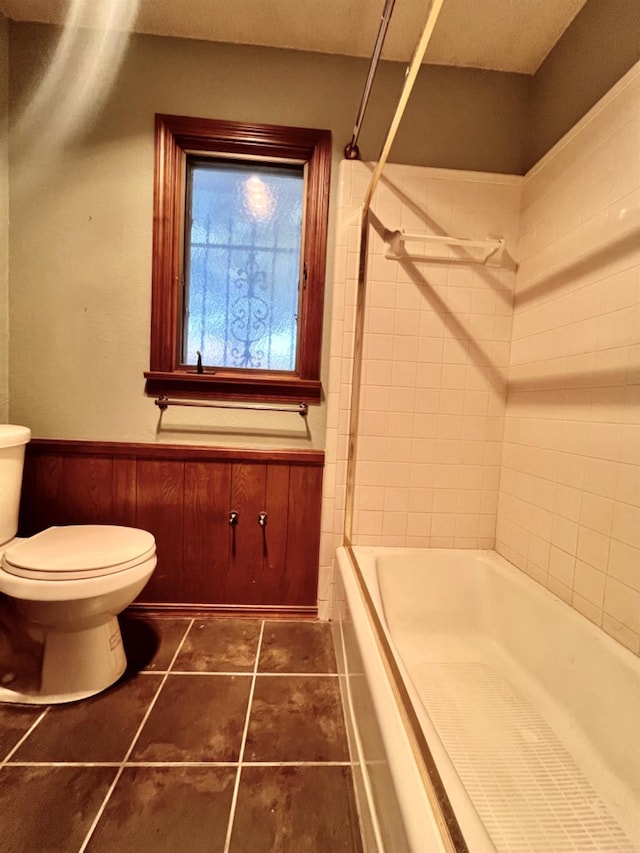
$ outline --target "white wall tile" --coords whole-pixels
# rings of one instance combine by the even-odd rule
[[[640,69],[633,70],[523,179],[389,165],[374,201],[374,211],[385,227],[466,236],[504,235],[520,268],[495,270],[460,265],[454,256],[447,264],[400,263],[386,259],[380,235],[372,235],[365,328],[354,538],[362,544],[399,544],[436,547],[493,547],[637,654],[640,650],[640,243],[633,237],[640,224]],[[336,275],[331,343],[327,461],[332,467],[325,481],[323,528],[334,519],[329,541],[339,541],[344,515],[348,417],[353,339],[359,208],[371,174],[363,163],[342,163]]]
[[[498,511],[496,548],[506,555],[523,551],[521,528],[513,520],[527,526],[529,543],[548,540],[548,578],[537,578],[637,654],[640,631],[640,609],[637,596],[640,570],[640,395],[636,393],[640,363],[640,240],[629,237],[640,224],[640,169],[620,167],[619,163],[638,163],[640,118],[640,74],[637,68],[525,177],[518,249],[520,262],[515,291],[509,391],[505,425],[505,449]],[[542,506],[542,482],[548,482],[547,499],[554,494],[552,525],[535,511]],[[521,471],[538,474],[535,488],[516,474]]]

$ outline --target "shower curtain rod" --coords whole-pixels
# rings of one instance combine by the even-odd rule
[[[359,107],[351,141],[345,146],[344,153],[346,159],[358,159],[359,153],[357,143],[368,102],[373,82],[395,2],[395,0],[386,0],[376,41],[365,86]]]
[[[405,74],[405,82],[393,117],[364,201],[362,215],[364,220],[367,216],[372,199],[383,169],[386,163],[409,98],[442,7],[445,0],[432,0],[426,22],[421,36]]]
[[[349,433],[347,460],[343,540],[345,544],[350,545],[352,539],[355,491],[355,475],[359,418],[360,389],[362,374],[363,338],[365,316],[366,271],[366,261],[368,238],[369,208],[380,176],[386,162],[400,122],[442,7],[444,0],[432,0],[424,27],[410,64],[406,70],[404,86],[384,144],[382,148],[378,164],[374,172],[361,210],[358,264],[358,279],[356,297],[354,339],[351,386]]]
[[[444,0],[432,0],[423,32],[406,73],[404,86],[384,144],[361,209],[357,291],[356,298],[350,406],[343,536],[343,543],[351,553],[353,533],[357,447],[365,317],[366,275],[368,238],[369,230],[369,210],[376,187],[387,159],[421,64]],[[443,849],[449,853],[468,853],[468,848],[460,834],[448,823],[442,795],[428,769],[429,765],[420,741],[416,745],[416,756],[420,766],[426,794],[441,836]],[[415,735],[414,724],[407,718],[405,722]],[[372,625],[376,624],[369,610]]]

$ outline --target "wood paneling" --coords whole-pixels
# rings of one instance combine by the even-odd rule
[[[36,530],[63,523],[66,515],[63,474],[63,459],[53,454],[41,456],[32,480],[34,488],[33,502],[36,515]]]
[[[239,513],[239,524],[231,530],[230,555],[230,602],[243,594],[248,604],[272,603],[287,600],[287,577],[289,569],[287,561],[287,536],[290,466],[249,463],[237,463],[233,466],[231,507]],[[266,525],[260,525],[259,519],[261,513],[266,513]]]
[[[309,553],[319,554],[321,511],[321,500],[315,501],[300,500],[301,495],[322,495],[322,469],[301,468],[290,468],[289,501],[290,512],[287,533],[287,555],[288,571],[286,597],[293,604],[301,604],[311,597],[317,597],[317,577],[311,578],[305,571]]]
[[[249,605],[260,603],[262,591],[264,548],[263,530],[258,523],[258,514],[265,509],[266,481],[267,466],[254,463],[234,463],[232,475],[231,508],[237,511],[239,516],[238,524],[232,528],[229,558],[229,585],[231,600],[237,600],[241,594]]]
[[[323,454],[315,451],[248,451],[205,447],[35,440],[26,449],[19,535],[28,536],[54,524],[101,523],[137,526],[151,531],[157,540],[158,566],[138,602],[196,609],[213,608],[308,612],[316,606]],[[239,525],[229,526],[229,511],[239,512]],[[267,512],[266,527],[259,526],[258,519],[260,512]]]
[[[112,456],[112,523],[127,526],[136,526],[136,477],[137,467],[135,458]]]
[[[75,517],[78,523],[108,523],[112,517],[112,496],[113,460],[107,457],[90,458],[70,457],[64,460],[62,474],[62,488],[64,496],[64,513]]]
[[[184,520],[182,593],[185,600],[224,603],[229,601],[228,583],[229,565],[229,534],[228,516],[231,497],[231,463],[224,462],[212,463],[202,463],[186,462],[185,467]]]
[[[144,600],[159,602],[167,601],[175,587],[181,586],[182,576],[184,479],[184,462],[170,461],[138,459],[136,466],[136,526],[149,531],[155,536],[158,555],[163,555],[144,591]]]
[[[268,465],[267,470],[267,478],[265,502],[264,508],[267,513],[267,523],[264,529],[264,553],[265,587],[274,592],[282,588],[285,581],[285,568],[288,568],[287,541],[287,532],[290,512],[295,511],[289,505],[289,487],[291,467]]]

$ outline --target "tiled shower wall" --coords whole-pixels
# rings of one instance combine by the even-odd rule
[[[640,66],[634,67],[570,133],[525,176],[520,221],[519,266],[514,307],[509,384],[495,549],[636,653],[640,652]]]
[[[492,548],[494,543],[515,273],[512,255],[515,250],[522,179],[518,177],[390,165],[386,169],[373,203],[374,225],[370,237],[353,537],[355,543],[392,546]],[[358,162],[342,162],[340,175],[341,187],[332,325],[323,533],[320,599],[328,597],[329,566],[343,527],[357,264],[359,208],[371,178],[368,166]],[[429,262],[385,259],[384,232],[398,229],[426,234],[455,235],[468,238],[505,237],[507,250],[503,265],[493,267],[469,262],[468,251],[428,247],[429,253],[440,256]],[[425,256],[426,244],[406,244],[407,253]]]
[[[354,532],[358,544],[493,547],[635,652],[640,647],[640,68],[636,65],[524,179],[388,165],[373,204],[378,226],[371,245]],[[343,162],[332,318],[327,441],[319,603],[321,616],[328,613],[333,555],[343,530],[360,204],[371,175],[366,164]],[[381,233],[386,227],[470,237],[503,236],[519,265],[517,280],[509,266],[498,270],[450,262],[424,264],[385,260]]]

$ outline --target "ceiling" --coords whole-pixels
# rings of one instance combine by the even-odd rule
[[[100,26],[95,16],[109,10],[117,28],[150,34],[367,57],[371,56],[384,6],[384,0],[0,0],[0,11],[12,20],[63,24],[72,10],[80,26]],[[429,63],[533,74],[587,0],[445,0],[425,58]],[[396,0],[382,56],[387,59],[408,62],[418,40],[428,9],[428,0]]]

